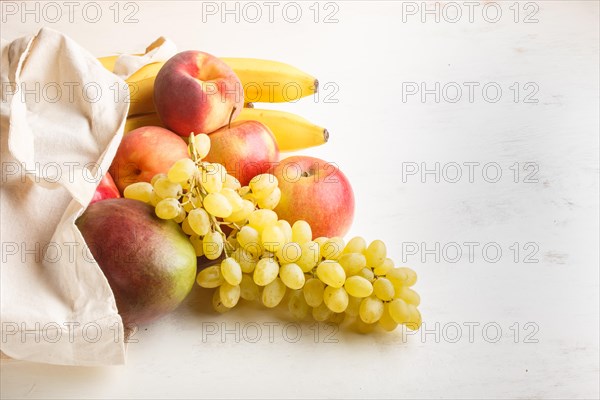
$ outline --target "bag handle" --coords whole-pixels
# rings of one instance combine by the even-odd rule
[[[129,92],[124,81],[103,68],[99,62],[90,54],[87,60],[69,59],[69,46],[73,45],[68,38],[49,28],[42,28],[23,48],[22,53],[8,62],[17,66],[9,65],[9,71],[14,70],[14,92],[9,100],[9,111],[8,151],[21,164],[22,172],[33,182],[49,189],[65,188],[77,202],[84,206],[89,203],[101,179],[108,169],[118,146],[97,143],[100,140],[105,143],[107,135],[106,129],[113,130],[110,142],[121,139],[127,113]],[[29,121],[36,118],[47,118],[49,122],[58,117],[45,115],[42,111],[44,106],[52,112],[64,114],[64,118],[87,118],[87,128],[97,141],[96,147],[105,148],[103,153],[93,158],[98,158],[98,162],[80,162],[85,157],[75,154],[76,147],[68,150],[70,143],[65,143],[65,150],[61,153],[60,149],[41,167],[42,161],[36,157],[36,144],[46,132],[40,132],[40,126],[34,127]],[[96,102],[85,101],[76,96],[72,101],[59,101],[61,107],[49,103],[40,97],[42,105],[31,101],[24,90],[28,84],[36,88],[59,82],[47,82],[48,75],[39,66],[40,59],[62,66],[56,73],[60,80],[67,78],[75,80],[83,86],[91,82],[97,85],[108,95]],[[57,131],[52,133],[57,136],[56,140],[60,143],[61,137]],[[115,104],[113,98],[122,99],[122,104]],[[44,168],[51,163],[55,164],[57,168]],[[32,116],[32,110],[38,111],[39,116]],[[43,39],[45,46],[36,46]],[[34,67],[32,58],[39,64]],[[102,125],[95,123],[103,118]],[[69,159],[70,156],[76,156],[77,160]],[[81,126],[84,122],[72,123]],[[106,121],[112,118],[114,122]],[[96,130],[103,129],[102,133]]]

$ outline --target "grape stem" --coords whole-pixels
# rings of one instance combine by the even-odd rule
[[[226,236],[220,227],[221,223],[217,220],[215,216],[209,214],[210,217],[211,227],[223,237],[224,246],[224,250],[226,257],[230,256],[229,252],[234,250],[233,246],[228,242]],[[201,168],[202,170],[207,171],[206,165],[209,163],[204,162],[198,157],[198,153],[195,147],[194,133],[192,132],[189,139],[190,152],[197,167]],[[203,201],[208,194],[200,182],[197,182],[197,174],[191,178],[189,193],[198,194],[202,201]],[[195,210],[196,205],[192,203],[192,206]],[[185,204],[192,201],[188,200]],[[235,110],[234,108],[232,115]]]

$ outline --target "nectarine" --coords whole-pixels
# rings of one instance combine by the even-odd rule
[[[180,135],[187,137],[192,132],[197,133],[210,133],[226,125],[230,119],[235,118],[243,108],[244,102],[243,88],[240,81],[232,69],[218,58],[207,53],[196,51],[186,51],[176,55],[167,61],[157,75],[154,85],[154,100],[157,112],[165,126]]]

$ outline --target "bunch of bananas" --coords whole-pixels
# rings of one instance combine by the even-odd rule
[[[282,111],[254,108],[253,102],[291,102],[316,93],[319,81],[310,75],[290,65],[274,61],[249,58],[220,58],[229,65],[239,78],[244,89],[245,107],[235,120],[253,120],[261,122],[271,130],[278,144],[280,151],[294,151],[323,144],[328,141],[329,135],[327,130],[297,115]],[[165,62],[156,62],[145,65],[126,79],[130,92],[130,105],[124,133],[143,126],[163,126],[153,104],[153,91],[155,78]],[[113,72],[118,55],[99,58],[103,66]],[[152,49],[152,44],[145,52]],[[280,90],[273,90],[274,86]]]

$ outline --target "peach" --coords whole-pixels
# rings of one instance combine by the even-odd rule
[[[189,158],[187,144],[181,137],[166,129],[154,126],[146,126],[134,130],[125,135],[118,149],[109,171],[121,192],[129,185],[136,182],[150,182],[155,175],[161,173],[167,173],[171,166],[178,160],[184,158]]]
[[[218,58],[207,53],[196,51],[186,51],[176,55],[167,61],[156,77],[154,85],[154,100],[157,112],[165,126],[180,135],[186,137],[192,132],[197,133],[210,133],[224,126],[242,110],[244,103],[243,88],[240,81],[232,69]]]

